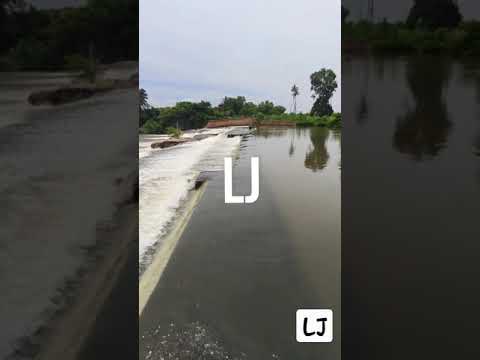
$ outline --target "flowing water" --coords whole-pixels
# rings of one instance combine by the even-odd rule
[[[340,359],[340,333],[341,329],[340,292],[340,133],[320,128],[293,129],[262,129],[244,139],[234,162],[233,177],[234,194],[250,194],[250,158],[257,155],[260,159],[260,198],[253,204],[224,204],[223,158],[214,172],[210,172],[205,193],[196,208],[158,284],[140,318],[140,358],[148,359]],[[295,313],[298,308],[331,308],[334,312],[334,342],[330,344],[298,344],[295,340]],[[218,143],[209,149],[214,150]]]
[[[361,353],[367,358],[461,358],[465,348],[460,345],[479,331],[467,328],[462,319],[475,313],[480,292],[478,285],[478,262],[480,231],[478,224],[480,208],[480,67],[477,62],[461,62],[442,57],[414,56],[389,58],[377,57],[356,57],[344,59],[343,70],[344,103],[349,104],[344,110],[343,166],[342,249],[343,292],[344,336],[347,359]],[[401,339],[407,335],[403,346],[393,348],[387,339]],[[456,309],[450,314],[445,312],[447,305]],[[455,329],[446,338],[445,329]]]
[[[226,134],[230,129],[200,131],[204,135],[211,134],[216,136],[166,149],[152,149],[151,144],[166,138],[165,135],[141,135],[139,141],[140,210],[139,214],[140,230],[139,259],[141,263],[149,261],[149,253],[152,253],[165,234],[168,227],[180,209],[182,204],[186,200],[188,193],[195,185],[195,179],[201,172],[219,170],[223,164],[223,156],[231,156],[238,148],[240,137],[228,138]],[[189,132],[184,137],[198,135],[198,132]]]
[[[116,209],[116,204],[121,201],[126,177],[136,171],[136,150],[137,112],[138,97],[136,91],[124,90],[58,107],[44,106],[34,107],[28,104],[27,97],[32,91],[48,89],[68,84],[72,79],[68,74],[50,73],[15,73],[0,75],[0,201],[2,212],[0,219],[0,292],[1,296],[0,317],[2,324],[0,331],[0,359],[22,345],[18,340],[37,330],[58,309],[60,290],[68,279],[75,278],[77,270],[86,264],[86,249],[95,246],[98,227],[109,222]]]

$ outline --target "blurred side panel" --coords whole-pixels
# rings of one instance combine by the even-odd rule
[[[478,222],[480,211],[480,165],[479,148],[480,128],[480,46],[477,40],[480,34],[480,11],[471,2],[439,1],[375,1],[355,2],[344,0],[342,35],[342,76],[344,125],[342,143],[342,305],[343,321],[342,354],[345,359],[475,359],[480,353],[476,338],[480,329],[478,321],[479,285],[480,228]]]
[[[0,146],[0,324],[0,359],[136,359],[138,355],[138,23],[138,1],[131,0],[41,1],[0,0]]]

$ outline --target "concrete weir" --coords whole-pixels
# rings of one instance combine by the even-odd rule
[[[169,233],[164,239],[159,249],[155,255],[152,262],[141,276],[139,286],[139,315],[141,315],[150,297],[161,278],[163,273],[174,250],[193,213],[193,211],[203,195],[207,185],[205,180],[201,181],[199,180],[195,187],[191,195],[187,201],[183,210],[176,220],[174,225]]]

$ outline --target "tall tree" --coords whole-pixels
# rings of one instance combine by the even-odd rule
[[[145,89],[141,88],[139,90],[139,105],[141,110],[144,110],[149,107],[148,99],[148,95]]]
[[[299,92],[299,88],[294,84],[291,89],[291,92],[293,100],[293,113],[296,113],[296,97],[300,94]]]
[[[456,27],[463,19],[456,1],[450,0],[415,0],[414,4],[411,9],[406,23],[410,26],[419,26],[427,28],[434,29],[443,27],[448,28]]]
[[[311,114],[319,116],[331,115],[333,113],[333,109],[329,102],[334,93],[338,86],[336,79],[336,74],[332,71],[334,70],[322,68],[321,70],[314,73],[310,75],[311,83],[311,89],[313,92],[312,98],[316,99],[311,110]]]
[[[141,127],[145,124],[148,119],[149,118],[153,117],[149,110],[151,110],[151,106],[148,102],[148,95],[145,89],[141,88],[139,90],[139,127]]]
[[[243,109],[246,102],[246,100],[244,96],[237,96],[236,98],[232,97],[225,97],[222,102],[219,106],[220,109],[228,115],[232,115],[235,116],[240,115]]]

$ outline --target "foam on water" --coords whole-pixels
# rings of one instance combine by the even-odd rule
[[[152,153],[157,150],[151,148],[151,145],[156,142],[158,142],[164,140],[168,138],[168,135],[141,135],[139,139],[139,159],[141,159],[152,154]]]
[[[59,309],[67,305],[64,300],[74,288],[64,286],[78,279],[79,270],[89,270],[91,264],[88,249],[99,249],[99,230],[103,227],[115,227],[116,204],[123,202],[129,174],[136,173],[135,151],[137,144],[131,132],[136,130],[135,122],[138,117],[138,92],[131,89],[106,94],[63,106],[50,106],[32,107],[27,104],[19,111],[13,111],[14,106],[0,109],[0,195],[2,213],[0,220],[0,291],[1,303],[9,306],[0,306],[0,359],[7,358],[10,354],[28,347],[28,351],[37,352],[38,346],[29,346],[30,336],[39,335],[38,330],[48,328],[49,322]],[[0,91],[6,91],[6,98],[17,99],[19,93],[28,93],[28,75],[16,81],[15,75],[8,75],[12,90],[0,83]],[[51,82],[56,82],[45,75],[48,87]],[[24,125],[15,126],[16,122]]]
[[[150,149],[151,143],[158,141],[158,137],[150,135],[141,137],[139,144],[140,167],[139,171],[140,195],[139,232],[140,236],[139,251],[139,260],[143,263],[145,253],[160,242],[166,231],[168,226],[179,210],[189,191],[194,187],[195,179],[201,171],[219,171],[223,169],[223,157],[232,155],[239,147],[240,137],[227,138],[229,128],[211,130],[201,130],[197,132],[190,132],[185,136],[193,136],[200,133],[205,134],[219,134],[215,136],[165,149]]]

